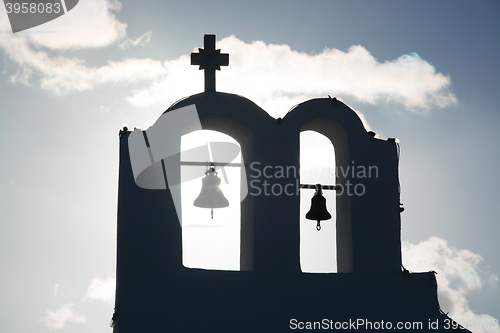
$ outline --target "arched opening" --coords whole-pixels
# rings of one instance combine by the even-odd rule
[[[207,162],[219,162],[235,164],[241,163],[241,148],[231,161],[217,161],[217,155],[214,151],[214,143],[231,143],[241,147],[232,137],[220,132],[208,130],[202,130],[183,135],[181,139],[181,178],[182,238],[183,266],[191,268],[216,269],[223,270],[240,270],[240,258],[241,198],[240,194],[241,184],[241,166],[215,166],[217,175],[221,180],[220,187],[224,196],[230,202],[228,207],[214,209],[212,219],[210,209],[197,207],[193,203],[200,193],[203,179],[207,170]],[[192,165],[197,162],[203,165]],[[190,164],[184,162],[195,162]]]
[[[323,196],[325,197],[327,208],[332,217],[330,220],[322,221],[320,231],[316,231],[316,221],[307,220],[305,216],[310,209],[311,205],[311,199],[314,195],[315,189],[300,189],[300,256],[301,270],[304,272],[314,272],[318,273],[337,272],[336,223],[336,192],[333,190],[323,190]],[[332,142],[325,136],[315,131],[309,130],[300,132],[300,180],[301,184],[312,184],[335,185],[335,151]]]
[[[351,203],[350,196],[345,193],[347,191],[341,191],[341,193],[336,193],[335,201],[336,213],[336,244],[337,272],[342,273],[348,273],[353,271],[353,258],[352,237],[351,214]],[[345,128],[337,121],[329,117],[316,117],[306,122],[302,127],[301,131],[311,130],[321,134],[328,138],[334,147],[335,165],[336,171],[348,170],[350,164],[349,151],[349,140]],[[336,172],[335,185],[339,185],[345,189],[349,180],[349,174],[342,172]]]

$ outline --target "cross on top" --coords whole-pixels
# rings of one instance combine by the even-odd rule
[[[215,91],[215,69],[220,70],[220,66],[228,66],[229,62],[229,54],[222,54],[220,49],[215,50],[215,35],[204,35],[204,48],[199,48],[199,53],[191,53],[191,65],[199,65],[199,70],[203,69],[205,72],[205,92],[210,91]]]

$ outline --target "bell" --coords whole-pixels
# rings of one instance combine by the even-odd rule
[[[213,219],[213,208],[223,208],[229,206],[229,202],[224,196],[220,188],[221,180],[218,176],[213,166],[205,172],[205,176],[202,180],[202,187],[201,191],[199,195],[194,202],[194,206],[202,208],[211,208],[211,216]]]
[[[311,200],[311,206],[310,211],[306,214],[306,218],[312,220],[316,220],[317,224],[316,228],[319,232],[321,229],[320,221],[327,220],[331,219],[331,214],[327,210],[326,203],[326,199],[322,195],[322,189],[320,184],[317,184],[317,189],[315,194]]]

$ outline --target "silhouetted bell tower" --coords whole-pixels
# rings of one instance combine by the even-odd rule
[[[440,312],[437,296],[437,284],[433,273],[410,273],[402,269],[401,252],[401,228],[398,169],[398,147],[394,139],[384,140],[376,138],[366,131],[360,119],[354,111],[336,98],[315,98],[299,104],[282,119],[275,119],[253,102],[241,96],[216,91],[215,71],[229,64],[229,55],[216,48],[215,35],[205,35],[203,48],[191,55],[191,63],[204,70],[206,91],[188,97],[169,107],[149,129],[121,132],[118,202],[117,269],[116,313],[113,320],[114,333],[161,332],[288,332],[300,323],[315,323],[335,329],[336,325],[356,321],[357,329],[370,330],[368,323],[391,322],[394,328],[397,322],[422,322],[418,331],[430,331],[429,322],[440,321],[440,329],[446,316]],[[283,166],[300,168],[299,134],[309,129],[325,135],[335,147],[335,167],[347,170],[354,165],[377,168],[376,177],[358,177],[350,172],[340,174],[330,190],[337,191],[335,222],[337,234],[337,273],[302,273],[300,265],[299,195],[258,195],[240,194],[241,222],[240,271],[207,270],[186,268],[182,263],[182,215],[180,207],[181,136],[201,129],[221,132],[234,138],[241,147],[242,165],[241,180],[242,188],[247,188],[251,162],[259,162],[261,166]],[[360,184],[366,189],[363,195],[338,194],[339,189]],[[284,187],[300,183],[300,179],[272,178],[272,183]]]

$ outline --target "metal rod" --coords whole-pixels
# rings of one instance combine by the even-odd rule
[[[227,167],[241,167],[245,165],[242,163],[230,163],[210,162],[195,162],[181,161],[180,163],[181,165],[192,166],[209,166],[214,165],[212,166]]]
[[[341,186],[337,185],[321,185],[321,188],[324,190],[334,190],[341,189]],[[311,189],[317,189],[317,185],[309,184],[300,184],[300,188]]]
[[[190,166],[211,166],[218,167],[216,166],[223,167],[242,167],[246,165],[243,163],[231,163],[209,162],[199,162],[181,161],[180,163],[181,165]],[[342,186],[338,185],[321,185],[322,190],[340,190]],[[313,184],[300,184],[300,188],[309,189],[317,189],[317,185]]]

